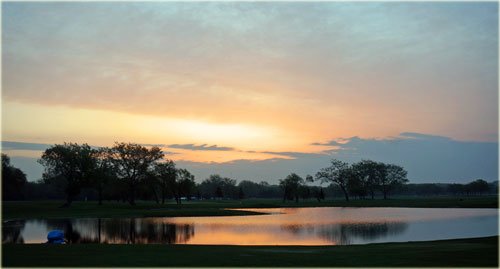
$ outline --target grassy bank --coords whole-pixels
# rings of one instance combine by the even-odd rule
[[[355,266],[360,267],[393,267],[498,267],[498,237],[485,237],[482,238],[400,243],[391,243],[347,246],[312,246],[308,247],[300,246],[275,247],[269,246],[202,246],[180,245],[103,245],[91,244],[69,245],[3,245],[2,265],[9,267],[29,267],[33,266],[44,267],[87,267],[91,266],[110,267],[137,267],[176,266],[199,267],[203,266],[220,267],[224,266],[253,267],[277,267],[281,266],[306,267],[332,267],[336,266],[347,267]]]
[[[100,207],[95,201],[81,202],[75,202],[70,208],[59,208],[63,201],[36,201],[2,202],[2,219],[57,218],[96,217],[132,217],[177,216],[218,216],[256,214],[252,212],[224,210],[228,208],[266,208],[289,207],[403,207],[442,208],[498,208],[498,196],[483,196],[481,197],[445,197],[397,198],[386,200],[379,199],[371,200],[352,200],[348,202],[341,200],[330,200],[319,202],[315,200],[300,201],[299,203],[291,202],[284,203],[280,200],[274,199],[246,199],[239,201],[230,200],[214,201],[210,200],[186,202],[180,206],[173,203],[163,205],[152,202],[141,201],[135,206],[131,206],[125,203],[106,202]]]

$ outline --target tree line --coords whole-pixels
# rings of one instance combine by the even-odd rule
[[[55,145],[45,150],[38,162],[45,167],[42,179],[47,184],[56,183],[62,183],[66,197],[66,202],[63,206],[69,206],[83,187],[93,187],[97,190],[99,204],[102,204],[104,188],[111,185],[115,189],[114,198],[126,200],[132,205],[136,205],[136,197],[140,188],[148,187],[157,203],[164,203],[168,192],[173,195],[177,203],[181,203],[181,196],[189,195],[195,184],[194,176],[185,169],[177,169],[173,161],[164,159],[164,154],[159,147],[155,146],[148,148],[139,144],[118,142],[112,147],[91,148],[88,144],[65,143],[61,145]]]
[[[283,201],[288,200],[294,200],[298,202],[300,194],[307,190],[307,183],[318,181],[335,185],[341,190],[346,202],[352,195],[360,199],[364,199],[369,195],[373,200],[377,191],[382,193],[383,199],[387,199],[391,191],[397,187],[407,183],[407,172],[401,166],[368,160],[363,160],[353,164],[349,164],[340,160],[332,159],[329,166],[321,169],[317,172],[315,176],[308,175],[305,179],[293,173],[279,182],[284,191]],[[320,201],[324,195],[321,188],[321,192],[314,194]]]
[[[391,195],[439,195],[443,194],[466,195],[480,195],[486,193],[497,193],[497,188],[483,180],[476,180],[467,184],[408,184],[407,173],[401,166],[366,160],[351,164],[333,159],[328,166],[319,170],[314,176],[308,175],[304,178],[294,173],[279,181],[279,185],[272,185],[263,180],[259,183],[243,180],[238,185],[236,180],[218,175],[213,175],[198,184],[192,174],[186,169],[177,168],[172,160],[165,159],[164,153],[157,147],[147,147],[132,143],[116,143],[111,147],[94,148],[86,144],[65,143],[52,146],[44,151],[38,162],[44,166],[44,172],[41,180],[37,182],[27,182],[25,174],[19,169],[12,166],[8,155],[2,154],[2,190],[3,200],[41,199],[65,199],[64,206],[70,206],[75,199],[89,198],[102,204],[104,200],[115,200],[135,204],[137,199],[146,200],[153,200],[157,203],[164,203],[169,199],[173,199],[180,205],[183,199],[232,199],[255,198],[282,198],[284,202],[288,200],[311,199],[323,200],[327,197],[337,197],[342,196],[345,200],[373,198],[378,194],[387,199]],[[323,187],[317,183],[329,185]]]

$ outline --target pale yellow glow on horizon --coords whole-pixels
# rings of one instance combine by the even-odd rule
[[[168,139],[174,132],[176,137],[183,138],[178,140],[185,141],[182,143],[209,144],[206,146],[216,145],[220,147],[249,148],[261,150],[286,146],[291,146],[285,144],[292,141],[275,141],[273,138],[279,134],[280,130],[276,128],[258,126],[247,124],[232,124],[214,123],[185,119],[164,118],[156,117],[145,117],[138,125],[145,130],[155,130],[159,136],[159,140],[165,140],[160,136],[164,136]],[[176,142],[168,143],[171,144]]]
[[[3,102],[2,113],[10,117],[3,117],[2,126],[2,141],[11,141],[54,144],[66,142],[87,143],[94,146],[111,146],[115,141],[119,141],[149,144],[194,144],[198,146],[203,144],[207,147],[213,146],[234,148],[230,150],[190,150],[164,147],[164,150],[175,153],[164,156],[169,159],[202,162],[225,162],[242,159],[253,160],[260,160],[274,158],[290,158],[283,155],[264,153],[258,151],[283,151],[297,148],[299,139],[287,136],[286,131],[276,127],[260,126],[248,124],[227,124],[206,122],[193,120],[142,115],[137,115],[108,111],[73,108],[58,106],[48,106],[9,102]],[[25,151],[12,151],[17,156],[32,156],[36,153]],[[306,142],[304,148],[310,147]]]
[[[165,158],[171,159],[175,161],[180,160],[199,162],[211,163],[212,162],[217,163],[221,163],[228,162],[236,160],[262,160],[275,158],[288,159],[293,159],[287,156],[276,154],[272,154],[256,152],[249,152],[237,150],[238,151],[210,151],[196,150],[198,151],[183,150],[177,151],[167,147],[166,151],[173,151],[178,153],[171,155],[166,155]]]

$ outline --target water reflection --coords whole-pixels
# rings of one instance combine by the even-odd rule
[[[408,223],[402,222],[386,222],[382,223],[354,223],[335,225],[326,226],[319,229],[318,235],[330,241],[340,245],[353,244],[356,239],[362,239],[362,241],[373,241],[380,238],[402,234],[408,227]]]
[[[187,244],[272,245],[311,245],[362,244],[374,242],[396,242],[474,237],[498,235],[498,211],[494,209],[452,209],[364,208],[294,208],[292,209],[266,210],[274,214],[266,215],[217,217],[148,218],[94,219],[90,218],[76,219],[9,221],[3,223],[2,236],[2,243],[45,243],[48,232],[52,230],[63,230],[68,244],[87,243],[120,244]]]
[[[306,225],[290,224],[281,226],[281,230],[297,235],[318,236],[334,244],[344,245],[353,243],[355,239],[361,239],[365,241],[370,241],[384,237],[397,235],[402,233],[408,228],[408,223],[402,222],[384,222],[382,223],[347,223],[327,225],[323,225],[316,227],[312,225]]]
[[[15,220],[17,221],[12,221],[8,223],[8,225],[4,224],[2,228],[3,228],[2,235],[2,243],[24,243],[24,240],[21,234],[21,230],[25,227],[25,220]]]
[[[194,234],[194,229],[193,225],[156,222],[151,219],[140,219],[133,218],[129,219],[82,219],[72,220],[68,219],[56,220],[30,220],[30,225],[35,226],[40,230],[46,231],[45,235],[51,230],[63,230],[68,244],[83,243],[141,244],[173,244],[186,243]],[[25,225],[19,225],[17,221],[4,223],[3,232],[2,230],[3,239],[2,243],[24,243],[21,233]],[[47,239],[39,236],[28,243],[38,243],[45,242]]]

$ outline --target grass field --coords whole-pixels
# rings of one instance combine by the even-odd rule
[[[63,201],[34,201],[2,202],[2,220],[13,219],[50,218],[104,217],[144,217],[165,216],[169,217],[178,216],[213,216],[234,215],[257,214],[252,212],[225,210],[232,208],[265,208],[288,207],[382,207],[461,208],[498,208],[498,196],[479,196],[477,197],[439,197],[399,198],[384,200],[380,199],[370,200],[352,200],[348,202],[341,200],[330,200],[319,202],[315,200],[300,201],[299,203],[291,202],[284,203],[280,200],[274,199],[245,199],[240,201],[230,200],[223,200],[217,201],[209,200],[185,202],[181,205],[170,203],[163,205],[147,201],[139,201],[136,206],[131,206],[126,203],[106,202],[100,207],[95,201],[81,202],[75,202],[70,208],[59,208]]]
[[[174,266],[198,267],[202,266],[219,267],[227,266],[240,267],[349,267],[460,267],[498,267],[498,237],[485,237],[483,238],[417,242],[373,244],[363,245],[317,247],[293,246],[280,247],[264,246],[229,246],[175,245],[104,245],[90,244],[68,245],[45,245],[41,244],[25,245],[3,245],[2,266],[7,267],[88,267],[92,266],[107,267],[160,267]]]

